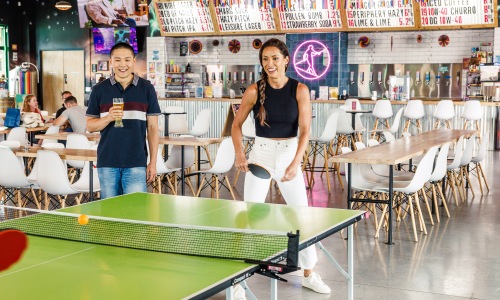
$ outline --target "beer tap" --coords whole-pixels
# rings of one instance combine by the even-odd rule
[[[425,77],[425,83],[426,85],[430,85],[430,72],[426,72]]]
[[[204,72],[204,77],[203,75],[204,79],[204,83],[207,87],[209,84],[209,76],[208,72]]]
[[[249,82],[251,85],[254,81],[254,73],[253,72],[249,72]]]
[[[440,75],[436,75],[435,77],[435,81],[436,85],[439,85],[440,84],[440,80],[441,76]]]
[[[420,71],[416,71],[415,79],[415,83],[416,85],[420,84],[421,80],[420,82]]]
[[[378,84],[381,85],[382,83],[382,73],[380,70],[377,74]]]
[[[212,83],[215,83],[216,81],[216,77],[215,72],[212,72],[211,75]]]
[[[245,84],[246,80],[245,75],[245,71],[242,71],[241,74],[241,83],[244,84]]]
[[[228,72],[227,75],[227,82],[228,84],[232,83],[232,75],[231,77],[232,73],[230,72]]]
[[[373,81],[373,72],[369,72],[369,85],[372,85]]]
[[[451,80],[451,76],[450,75],[446,75],[445,78],[446,82],[445,80],[446,86],[449,86]]]
[[[234,72],[233,73],[233,81],[234,83],[238,83],[238,72],[236,71]]]
[[[456,75],[457,85],[459,85],[460,81],[460,76],[461,74],[459,70]]]
[[[364,84],[364,72],[360,72],[359,76],[359,80],[362,85]]]
[[[350,74],[350,83],[351,85],[354,84],[354,71],[351,71]]]
[[[219,82],[222,83],[224,82],[223,76],[224,78],[224,73],[223,72],[219,72]]]

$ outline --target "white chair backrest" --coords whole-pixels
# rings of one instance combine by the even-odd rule
[[[75,189],[82,192],[89,192],[90,190],[90,183],[89,179],[90,177],[89,162],[85,161],[81,174],[77,182],[76,182],[71,186]],[[100,190],[100,183],[97,170],[94,163],[94,168],[92,169],[93,175],[93,192],[101,191]]]
[[[59,133],[60,126],[51,125],[48,129],[47,129],[45,134],[54,134]],[[57,140],[49,139],[43,139],[42,143],[42,147],[43,146],[48,143],[58,143],[58,141]]]
[[[6,140],[4,141],[0,141],[0,146],[6,147],[9,148],[19,148],[21,145],[19,141],[17,140]]]
[[[407,104],[405,109],[404,112],[404,117],[410,119],[417,119],[421,118],[425,116],[425,113],[423,104],[421,100],[410,100]]]
[[[89,142],[87,137],[85,135],[74,133],[72,133],[67,135],[66,149],[81,149],[85,150],[90,149],[91,146]],[[85,161],[71,160],[67,160],[66,162],[71,166],[75,168],[83,168],[84,166]]]
[[[339,115],[337,125],[337,134],[351,134],[355,131],[352,127],[352,122],[350,116],[345,111],[345,110],[340,109],[336,109],[337,112],[338,110]]]
[[[356,109],[354,110],[362,110],[362,108],[359,99],[351,98],[347,99],[346,99],[344,106],[346,107],[346,110],[352,110],[352,103],[355,102],[356,104]]]
[[[460,166],[464,166],[468,165],[471,161],[473,156],[473,151],[475,146],[476,140],[476,134],[473,134],[470,138],[466,139],[464,139],[465,146],[462,155],[460,162]]]
[[[329,116],[326,123],[323,131],[321,135],[317,140],[321,142],[328,142],[334,139],[337,133],[337,127],[339,115],[339,111],[337,110],[336,110]]]
[[[195,120],[192,128],[189,134],[196,137],[199,137],[207,133],[208,133],[210,127],[211,121],[211,116],[212,110],[210,109],[203,109],[197,116]]]
[[[396,140],[396,139],[392,133],[388,131],[383,131],[384,139],[385,137],[385,142],[388,143]]]
[[[6,140],[9,141],[19,141],[20,145],[25,145],[26,143],[26,128],[24,127],[14,127],[16,128],[12,128],[8,135]]]
[[[432,182],[435,182],[440,180],[445,177],[447,170],[447,159],[451,143],[445,143],[447,144],[443,145],[439,151],[438,155],[435,162],[434,169],[429,180]]]
[[[244,137],[249,138],[255,138],[256,134],[255,126],[254,122],[254,118],[253,118],[250,113],[242,125],[242,133]]]
[[[217,151],[216,157],[212,167],[210,170],[213,173],[225,173],[229,171],[232,167],[234,163],[235,157],[235,152],[233,143],[231,138],[227,138],[222,141]]]
[[[29,186],[30,182],[26,178],[24,170],[24,165],[12,151],[11,149],[4,147],[0,147],[0,186],[7,188],[17,188]]]
[[[462,115],[461,113],[461,118],[463,118],[469,120],[478,120],[482,118],[482,112],[481,105],[480,101],[476,100],[468,100],[470,101],[466,101],[464,107]]]
[[[477,163],[482,161],[485,159],[487,152],[488,143],[488,139],[487,137],[483,137],[481,140],[477,154],[472,158],[471,162]]]
[[[453,161],[452,162],[448,164],[447,169],[449,170],[453,170],[459,167],[461,160],[463,150],[464,136],[461,136],[455,145],[454,149],[455,149]]]
[[[65,148],[65,145],[61,143],[57,143],[58,142],[54,143],[47,143],[42,145],[42,148],[47,149],[61,149]]]
[[[436,118],[440,120],[447,120],[452,119],[455,115],[454,105],[452,100],[440,100],[437,105],[436,109],[434,113],[434,118]]]
[[[436,157],[436,154],[438,150],[438,147],[433,147],[427,151],[424,155],[422,159],[419,163],[415,172],[415,174],[409,184],[404,189],[404,193],[414,193],[421,189],[424,185],[430,179],[433,169],[434,161]]]
[[[195,158],[194,151],[194,147],[192,146],[184,146],[184,165],[182,165],[182,147],[180,146],[174,146],[176,145],[172,146],[170,154],[165,164],[168,169],[174,169],[183,168],[181,167],[186,168],[190,167],[194,164]]]
[[[188,130],[187,118],[186,114],[173,114],[169,116],[169,121],[168,126],[169,134],[176,133],[186,133],[190,130]],[[169,106],[164,109],[164,112],[175,113],[180,113],[184,112],[184,108],[179,106]],[[159,126],[160,131],[164,131],[165,127],[164,115],[159,117],[160,128]]]
[[[61,159],[58,154],[50,150],[39,150],[37,153],[37,164],[38,164],[36,177],[39,187],[49,194],[62,195],[73,194],[77,192],[71,186],[68,177],[66,165]]]
[[[394,134],[399,131],[400,124],[402,115],[405,109],[404,107],[402,108],[400,108],[396,114],[393,120],[393,122],[390,129],[388,130]]]
[[[386,119],[391,117],[393,116],[393,112],[390,100],[377,100],[373,109],[372,116],[376,118],[382,119]]]
[[[368,139],[367,144],[368,147],[371,147],[376,146],[380,144],[379,141],[378,141],[374,139]]]
[[[357,150],[360,150],[366,148],[366,145],[362,142],[355,142],[355,146]]]

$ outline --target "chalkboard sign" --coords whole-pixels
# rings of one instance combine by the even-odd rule
[[[495,17],[496,5],[493,0],[430,0],[426,1],[422,1],[420,5],[421,25],[424,29],[425,27],[460,26],[467,26],[474,27],[475,24],[478,27],[496,27],[497,18]]]
[[[241,4],[243,5],[221,6],[216,6],[215,11],[218,28],[221,33],[234,32],[245,32],[258,31],[260,34],[263,31],[275,31],[276,27],[273,15],[270,8],[259,8],[256,6],[248,6]]]
[[[314,8],[310,7],[312,5],[293,6],[289,8],[283,6],[279,7],[279,12],[280,26],[282,31],[290,32],[293,31],[308,31],[312,29],[316,30],[327,29],[342,29],[342,24],[340,14],[340,10],[334,8],[333,0],[328,0],[326,3],[327,7]],[[318,6],[326,2],[320,1],[316,1]],[[307,3],[312,4],[312,1],[305,1],[301,4],[305,4]]]
[[[393,31],[395,28],[402,29],[414,29],[415,25],[413,6],[412,1],[400,0],[395,0],[393,1],[360,1],[352,2],[345,8],[347,27],[350,29],[361,29],[359,28],[378,30],[382,28],[389,28]]]
[[[175,35],[184,35],[188,33],[199,35],[215,33],[209,9],[208,0],[200,1],[158,1],[154,3],[156,14],[160,29],[162,35],[174,36]]]

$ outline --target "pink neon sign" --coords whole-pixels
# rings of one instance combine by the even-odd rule
[[[306,41],[299,45],[295,51],[293,58],[293,64],[296,71],[298,75],[305,79],[311,80],[315,80],[320,78],[325,75],[328,70],[330,66],[330,53],[327,48],[324,44],[318,41],[314,40]]]

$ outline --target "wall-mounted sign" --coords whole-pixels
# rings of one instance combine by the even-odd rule
[[[320,29],[341,29],[342,26],[340,14],[340,10],[334,8],[333,0],[329,0],[327,1],[316,1],[316,5],[322,5],[326,2],[326,7],[312,7],[312,1],[307,1],[301,2],[302,5],[293,6],[289,8],[282,6],[279,7],[279,11],[280,25],[282,30],[290,31],[297,30]]]
[[[180,44],[180,56],[187,56],[188,50],[188,42],[186,41],[181,41]]]
[[[208,1],[178,1],[154,2],[159,25],[162,35],[170,35],[190,33],[198,34],[203,33],[213,33],[214,29],[208,5]]]
[[[352,2],[352,5],[348,6],[346,9],[347,24],[348,28],[379,28],[402,27],[414,27],[415,25],[412,1],[402,0],[396,0],[392,1],[369,1],[371,2],[360,1]]]
[[[215,9],[218,26],[220,32],[237,32],[260,31],[258,32],[267,31],[273,31],[276,29],[273,15],[270,7],[266,8],[262,7],[260,10],[258,6],[248,6],[241,4],[242,5],[222,6],[216,6]]]
[[[420,5],[421,23],[422,27],[449,26],[478,25],[490,25],[495,26],[495,11],[497,8],[493,4],[493,0],[429,0],[427,1],[422,1]]]
[[[318,79],[325,75],[329,68],[331,60],[330,53],[325,45],[318,41],[310,40],[300,44],[295,51],[293,57],[293,66],[298,75],[305,79],[312,80]]]

